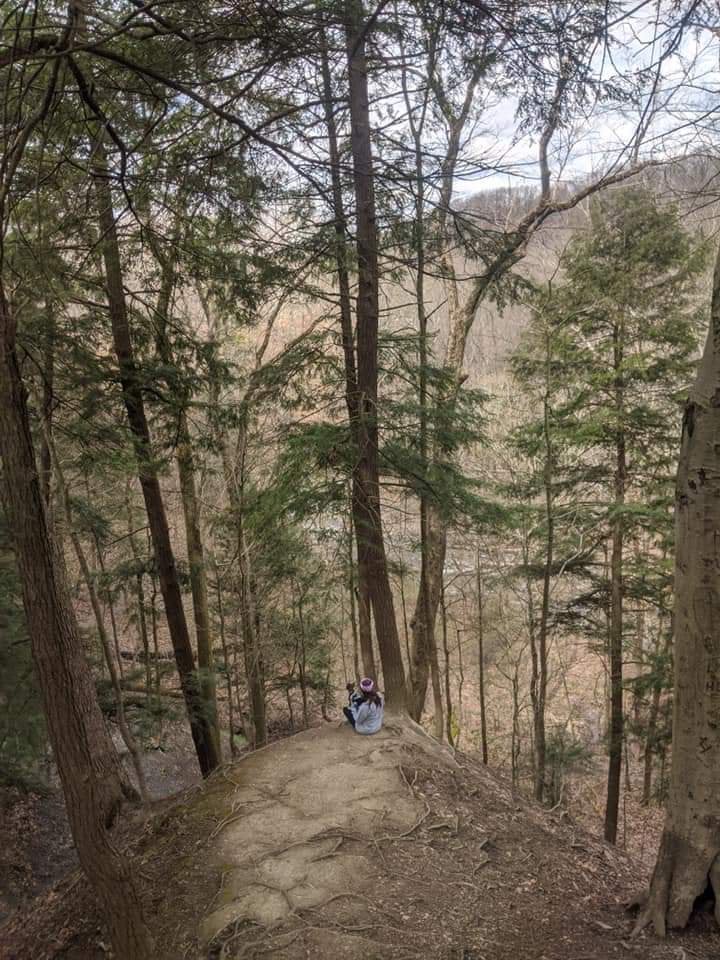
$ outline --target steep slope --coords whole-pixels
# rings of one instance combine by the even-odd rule
[[[230,766],[149,820],[137,849],[146,902],[158,940],[158,958],[317,958],[323,960],[442,958],[453,960],[606,960],[619,956],[661,960],[684,957],[711,959],[720,955],[720,939],[700,921],[697,933],[680,941],[627,940],[630,922],[622,907],[640,882],[626,857],[589,837],[562,816],[550,814],[517,797],[507,786],[466,756],[453,756],[410,724],[391,723],[376,737],[358,737],[346,725],[326,725],[274,744]],[[107,955],[93,904],[82,882],[76,879],[47,898],[32,915],[6,929],[7,956],[22,960],[61,956],[85,960]]]

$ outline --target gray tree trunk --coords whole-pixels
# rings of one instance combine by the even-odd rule
[[[718,573],[720,569],[720,343],[720,252],[715,266],[710,327],[701,364],[685,410],[676,491],[676,539],[674,633],[674,689],[672,763],[665,826],[648,897],[638,917],[636,932],[651,924],[658,935],[664,936],[668,928],[681,928],[687,925],[696,898],[712,883],[716,898],[715,917],[720,924],[720,592]]]

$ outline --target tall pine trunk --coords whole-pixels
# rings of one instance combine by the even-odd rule
[[[112,206],[112,197],[102,146],[98,144],[98,161],[95,182],[107,295],[114,347],[118,362],[122,394],[133,439],[140,483],[145,503],[167,621],[196,752],[202,776],[207,776],[220,762],[219,747],[204,709],[182,599],[181,591],[157,469],[154,463],[150,435],[130,331],[124,290],[117,232]]]
[[[250,552],[245,531],[245,509],[244,496],[245,474],[245,457],[247,438],[247,425],[243,419],[239,426],[237,462],[232,464],[225,439],[218,430],[217,440],[221,455],[227,495],[235,519],[238,568],[238,593],[243,655],[250,716],[249,740],[254,748],[265,746],[267,738],[264,664],[259,634],[254,580],[252,576]]]
[[[32,443],[25,390],[21,378],[15,346],[15,323],[0,285],[0,444],[6,500],[9,510],[32,651],[44,704],[47,727],[65,798],[70,825],[83,870],[100,898],[117,956],[148,960],[156,954],[128,862],[116,848],[108,831],[122,803],[124,789],[121,768],[97,702],[91,671],[85,657],[63,570],[63,562],[54,543],[45,507]]]
[[[178,417],[178,441],[176,456],[186,537],[189,572],[200,678],[200,689],[205,713],[214,738],[217,754],[221,758],[220,737],[218,725],[215,670],[213,658],[205,557],[200,522],[200,506],[195,477],[195,464],[187,416],[183,408]]]
[[[546,534],[540,617],[538,627],[536,657],[533,662],[534,674],[532,680],[533,730],[534,738],[534,798],[540,802],[544,800],[546,788],[546,725],[545,721],[548,678],[548,645],[551,584],[555,543],[555,527],[553,485],[553,474],[554,456],[550,426],[550,344],[548,336],[546,359],[546,380],[543,404],[543,427],[544,459],[543,480]]]
[[[266,708],[265,695],[264,663],[260,644],[254,586],[251,569],[250,555],[245,534],[242,512],[237,522],[240,581],[240,619],[243,636],[243,645],[244,661],[252,724],[251,740],[254,748],[264,746],[267,742]]]
[[[636,932],[652,923],[657,934],[663,936],[668,928],[681,928],[687,925],[696,899],[711,882],[715,896],[715,918],[720,923],[720,697],[720,589],[717,582],[720,565],[720,325],[720,250],[714,272],[710,327],[700,368],[685,409],[676,489],[675,518],[674,681],[672,763],[665,824],[648,898],[637,920]]]
[[[254,580],[252,576],[250,552],[245,533],[245,464],[251,393],[250,388],[242,399],[235,458],[230,455],[227,435],[218,419],[214,416],[211,421],[214,438],[220,454],[227,500],[235,520],[238,570],[237,587],[239,618],[239,633],[242,638],[242,648],[245,671],[245,680],[249,706],[248,739],[254,747],[264,746],[267,740],[264,664],[258,629],[258,619]],[[219,407],[221,383],[217,376],[210,381],[209,406],[212,411]],[[198,290],[202,307],[211,330],[213,339],[217,338],[216,322],[206,298]],[[239,671],[235,670],[239,714],[243,716],[239,683]],[[232,649],[236,658],[237,644]]]
[[[54,403],[55,405],[54,388],[56,321],[54,310],[46,303],[45,322],[46,326],[45,335],[43,373],[43,392],[41,418],[43,427],[42,432],[41,453],[40,457],[42,489],[45,506],[49,509],[51,505],[52,479],[52,459],[49,445],[52,436]]]
[[[442,637],[444,660],[444,683],[445,705],[445,730],[448,742],[451,746],[455,746],[453,734],[453,710],[451,692],[450,659],[450,655],[448,643],[447,624],[447,607],[444,587],[441,598],[441,619]]]
[[[353,331],[347,241],[348,223],[343,199],[337,129],[333,104],[332,81],[328,59],[326,34],[323,29],[321,60],[325,116],[328,135],[328,145],[331,173],[333,214],[335,238],[335,256],[337,268],[341,332],[345,368],[345,394],[351,437],[358,450],[361,444],[355,337]],[[355,537],[357,554],[358,610],[357,627],[364,674],[375,679],[377,675],[372,643],[371,604],[369,579],[370,573],[366,546],[361,542],[362,528],[361,494],[357,475],[351,479],[351,524]],[[352,564],[352,548],[349,556]]]
[[[608,745],[609,759],[604,834],[606,841],[615,844],[617,836],[622,767],[622,755],[624,736],[623,688],[623,572],[624,522],[622,511],[625,502],[626,464],[624,421],[624,381],[622,369],[624,358],[624,328],[621,320],[615,327],[613,341],[615,379],[614,384],[615,408],[618,420],[615,456],[614,495],[612,529],[610,584],[611,591],[610,602],[609,656],[610,664],[610,725]]]
[[[482,582],[479,551],[478,553],[476,567],[477,606],[478,628],[477,634],[478,642],[478,682],[480,709],[480,735],[482,759],[483,764],[488,765],[488,747],[484,663],[484,625],[483,620],[484,614]]]
[[[348,560],[347,577],[347,588],[348,592],[350,621],[353,644],[353,674],[355,681],[359,680],[360,666],[359,632],[356,606],[353,546],[353,529],[352,516],[350,516],[349,529],[347,539]],[[365,676],[375,677],[374,664],[371,664],[370,672],[366,671],[363,657],[363,668]],[[370,653],[372,656],[372,646],[370,646]]]
[[[369,110],[367,65],[365,52],[367,28],[361,0],[347,0],[345,7],[347,22],[347,52],[351,129],[351,148],[356,207],[356,239],[358,266],[358,289],[356,305],[357,335],[357,435],[358,447],[354,469],[354,510],[360,574],[366,574],[381,659],[388,706],[399,711],[406,708],[406,684],[384,543],[380,498],[377,408],[379,299],[379,268],[373,167]]]
[[[200,503],[197,491],[195,462],[187,412],[190,399],[187,389],[177,389],[175,398],[178,408],[176,430],[176,459],[184,521],[200,680],[200,689],[205,713],[215,741],[215,751],[221,756],[220,736],[218,727],[215,671],[213,660],[205,556],[200,521]],[[155,248],[155,255],[161,267],[161,282],[156,311],[157,349],[163,363],[171,370],[176,370],[177,365],[168,333],[168,326],[175,279],[175,259],[172,252],[166,258]],[[176,238],[170,242],[180,242]]]

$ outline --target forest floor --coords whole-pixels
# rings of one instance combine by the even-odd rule
[[[718,960],[720,939],[707,914],[697,915],[689,933],[660,942],[649,936],[630,939],[632,920],[624,907],[644,882],[635,860],[595,839],[562,811],[548,812],[515,794],[506,782],[466,755],[454,755],[409,724],[390,721],[378,736],[360,737],[343,724],[326,724],[278,742],[218,771],[208,782],[155,805],[150,816],[127,827],[127,838],[137,859],[137,875],[158,944],[157,960],[235,960],[265,957],[328,960],[434,958],[448,960]],[[13,917],[0,934],[2,960],[93,960],[110,954],[94,900],[77,872]]]

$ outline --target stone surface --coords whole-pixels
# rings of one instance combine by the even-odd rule
[[[360,896],[372,876],[373,867],[368,857],[342,850],[343,837],[368,839],[399,833],[412,827],[423,813],[423,806],[412,794],[400,774],[401,750],[396,738],[384,731],[370,737],[357,736],[349,727],[333,725],[297,735],[248,756],[232,770],[236,788],[229,793],[227,814],[220,821],[208,854],[223,867],[223,886],[200,930],[206,943],[232,924],[247,921],[269,927],[284,921],[292,912],[318,907],[339,895]]]

